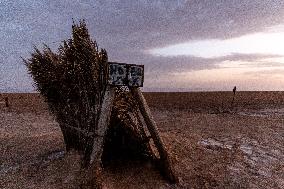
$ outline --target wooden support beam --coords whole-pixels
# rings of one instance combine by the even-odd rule
[[[94,139],[92,152],[90,156],[90,163],[86,171],[83,172],[82,179],[88,179],[81,183],[81,188],[87,189],[91,188],[100,189],[102,188],[102,162],[101,158],[103,153],[104,138],[106,134],[107,129],[109,125],[111,114],[113,104],[115,96],[115,88],[113,87],[107,86],[103,101],[99,120],[97,129],[95,131],[95,135]]]
[[[160,156],[160,161],[163,175],[164,175],[170,182],[175,183],[179,181],[175,175],[174,170],[167,151],[163,142],[160,136],[159,137],[159,132],[156,124],[150,110],[144,97],[140,89],[138,88],[130,88],[132,94],[137,101],[138,101],[138,105],[145,122],[149,131]]]
[[[102,105],[100,116],[97,129],[95,131],[95,136],[93,145],[93,149],[90,158],[90,164],[91,164],[95,161],[101,161],[101,156],[103,151],[103,147],[104,137],[106,133],[108,125],[109,125],[111,114],[111,112],[115,96],[115,88],[113,87],[107,86]]]

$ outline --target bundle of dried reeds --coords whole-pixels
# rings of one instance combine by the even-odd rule
[[[58,51],[58,54],[54,53],[46,44],[43,52],[36,48],[30,59],[24,61],[33,79],[38,90],[45,98],[51,111],[55,116],[61,128],[66,146],[66,150],[74,149],[82,153],[84,158],[84,165],[87,165],[89,161],[96,129],[100,115],[101,106],[107,83],[107,52],[103,49],[99,51],[97,43],[90,38],[85,22],[81,21],[78,25],[74,23],[72,27],[72,38],[63,42]],[[117,88],[114,106],[112,113],[110,130],[106,139],[107,143],[107,149],[104,154],[114,154],[110,152],[116,149],[120,149],[117,144],[128,146],[135,143],[136,151],[151,154],[150,146],[145,143],[147,136],[143,131],[141,123],[136,122],[139,120],[136,107],[135,102],[128,91]],[[127,144],[121,141],[128,137],[132,142]],[[120,133],[120,137],[113,138],[115,133]]]

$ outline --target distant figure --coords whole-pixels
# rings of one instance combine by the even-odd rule
[[[237,87],[236,89],[236,85],[235,87],[234,85],[233,92],[235,96],[236,91]]]
[[[232,101],[231,106],[233,106],[235,98],[236,90],[237,89],[235,85],[233,89],[233,95],[234,93]]]

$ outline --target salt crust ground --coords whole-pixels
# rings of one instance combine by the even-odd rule
[[[222,188],[284,188],[284,92],[245,92],[239,93],[234,104],[231,104],[231,93],[221,92],[217,93],[149,93],[145,94],[167,147],[174,162],[174,166],[181,182],[177,185],[170,185],[163,180],[155,168],[148,162],[114,162],[109,166],[105,168],[104,178],[105,188]],[[0,188],[77,188],[77,178],[80,168],[78,161],[79,157],[75,152],[66,155],[60,129],[57,124],[47,110],[46,105],[38,94],[4,94],[2,96],[9,96],[11,107],[6,108],[0,103]]]

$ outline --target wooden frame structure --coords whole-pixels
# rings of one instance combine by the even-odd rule
[[[47,102],[49,109],[54,115],[61,129],[65,145],[67,151],[75,150],[80,155],[81,169],[79,175],[81,185],[80,188],[102,188],[101,181],[102,163],[106,163],[108,158],[122,155],[131,156],[140,155],[151,158],[155,161],[159,161],[163,175],[171,182],[176,182],[177,180],[174,174],[168,153],[160,136],[158,129],[148,106],[139,88],[143,86],[144,74],[144,66],[131,64],[108,62],[107,52],[103,49],[99,50],[96,42],[91,39],[84,21],[80,21],[80,24],[72,24],[72,38],[63,42],[59,49],[59,54],[52,52],[50,48],[46,46],[42,52],[37,47],[29,60],[23,60],[29,72],[34,80],[36,86]],[[10,106],[6,98],[6,106]],[[157,150],[151,150],[155,146]]]
[[[169,182],[174,183],[179,182],[174,172],[170,158],[166,149],[163,141],[159,134],[158,129],[147,103],[139,87],[134,87],[128,86],[130,92],[137,103],[138,104],[139,110],[142,116],[139,121],[141,123],[145,123],[146,127],[144,131],[145,134],[147,129],[150,134],[149,138],[153,139],[154,144],[159,154],[159,164],[160,170],[162,174]],[[97,129],[94,134],[95,134],[93,145],[93,149],[90,158],[90,169],[96,169],[91,171],[96,174],[92,176],[97,178],[94,180],[100,180],[101,174],[102,157],[104,144],[104,139],[110,122],[112,107],[114,103],[115,95],[115,91],[116,85],[108,85],[105,92],[101,110],[101,113]]]

